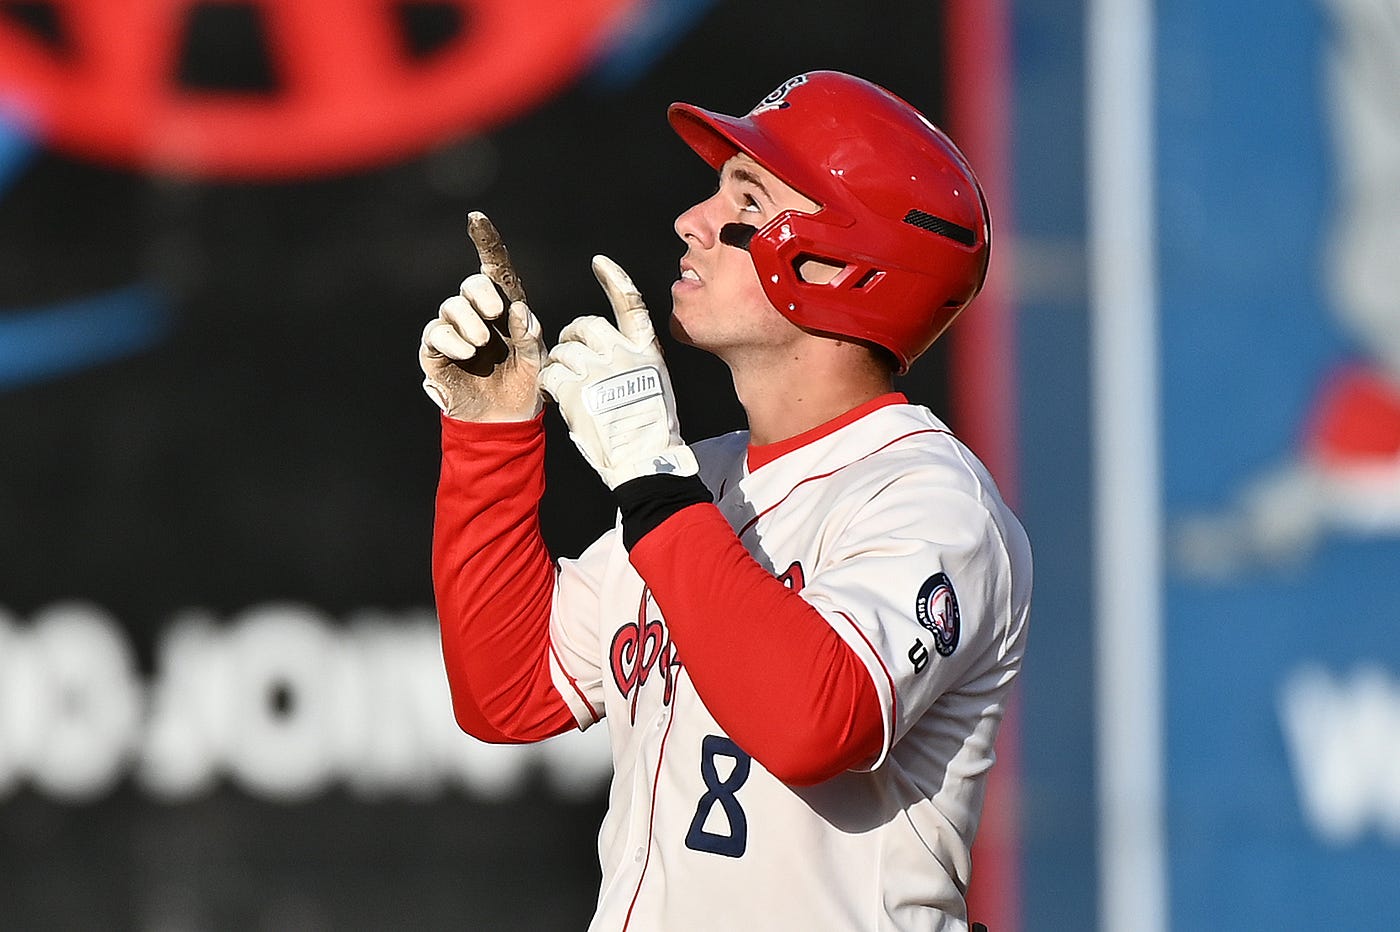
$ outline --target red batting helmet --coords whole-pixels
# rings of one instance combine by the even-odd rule
[[[990,221],[983,193],[966,159],[951,140],[906,102],[870,82],[840,72],[817,71],[790,78],[742,118],[723,115],[682,103],[672,103],[667,114],[673,129],[716,170],[741,150],[783,181],[822,206],[813,214],[784,210],[758,231],[748,246],[769,301],[790,320],[803,328],[864,340],[892,351],[903,370],[931,345],[983,286],[990,251]],[[796,268],[808,258],[845,266],[831,283],[804,282]]]

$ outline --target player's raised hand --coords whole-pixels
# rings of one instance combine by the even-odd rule
[[[538,414],[544,404],[537,378],[546,358],[540,324],[528,307],[524,291],[497,230],[484,213],[471,212],[467,229],[479,255],[481,272],[465,278],[456,294],[441,303],[438,314],[424,329],[418,357],[425,376],[423,386],[427,394],[448,416],[465,421],[526,421]]]
[[[597,316],[580,317],[565,327],[540,376],[541,388],[556,400],[575,444],[611,489],[638,476],[659,474],[694,475],[699,471],[693,453],[681,438],[671,383],[645,303],[627,273],[606,256],[594,256],[593,271],[608,297],[617,325]]]

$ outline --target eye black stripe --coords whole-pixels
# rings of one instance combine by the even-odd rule
[[[719,239],[724,244],[747,251],[751,241],[758,231],[754,225],[736,222],[723,225],[719,232]]]

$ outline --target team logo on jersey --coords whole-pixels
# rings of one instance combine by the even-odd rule
[[[916,617],[920,625],[932,633],[936,652],[942,656],[950,656],[958,646],[960,634],[960,614],[955,592],[948,576],[940,572],[930,577],[921,587],[916,602]]]
[[[785,100],[787,96],[794,88],[807,83],[808,77],[804,74],[790,78],[760,101],[750,112],[749,117],[772,110],[784,109],[791,105]]]
[[[680,665],[664,622],[658,618],[649,618],[650,591],[645,589],[640,602],[637,620],[622,626],[614,633],[610,649],[610,664],[614,682],[624,698],[630,700],[630,716],[632,725],[636,723],[637,707],[641,691],[654,670],[658,671],[664,681],[663,705],[670,705],[673,696],[676,673]]]

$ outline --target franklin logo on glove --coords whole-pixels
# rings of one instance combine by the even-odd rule
[[[655,367],[645,367],[616,375],[592,386],[587,390],[585,402],[590,413],[597,414],[612,410],[662,394],[661,377]]]

